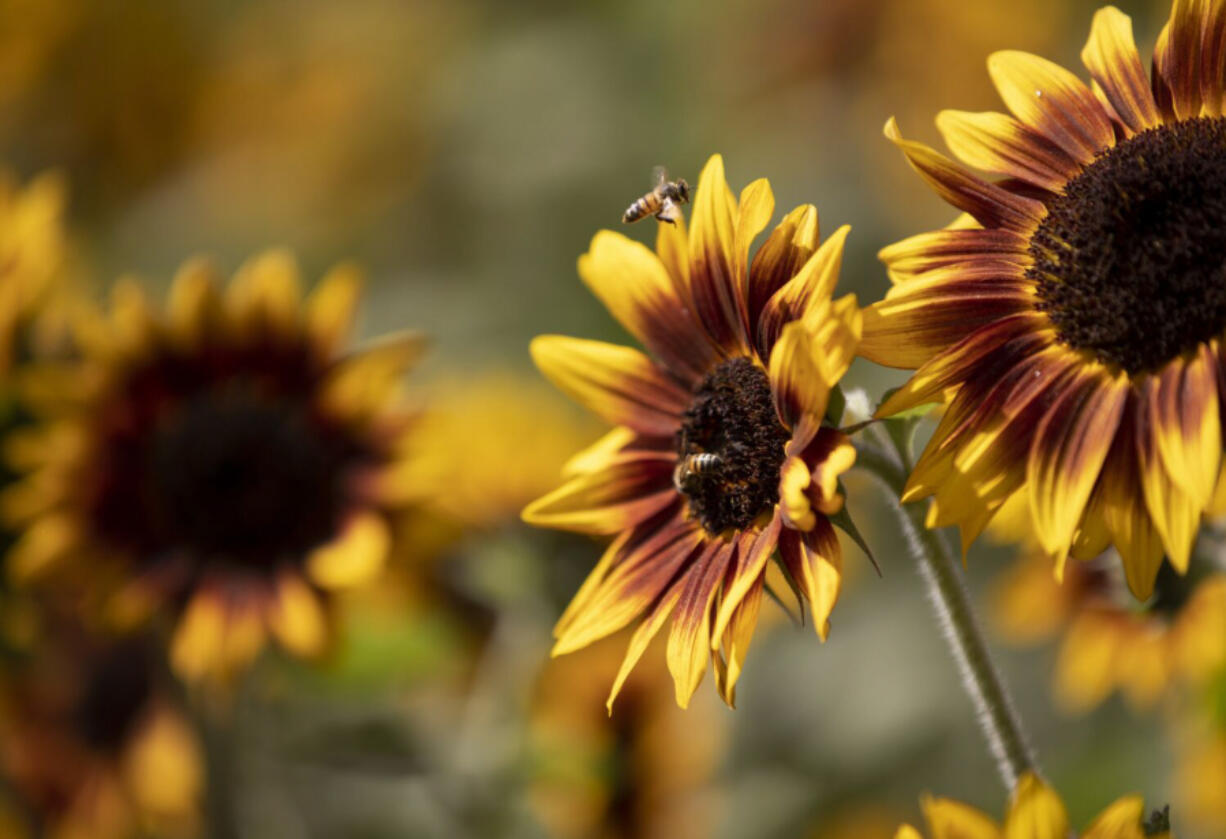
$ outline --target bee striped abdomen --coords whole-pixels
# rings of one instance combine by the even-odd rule
[[[623,223],[631,223],[637,221],[649,215],[654,215],[659,209],[661,201],[654,193],[650,193],[634,201],[623,215]]]

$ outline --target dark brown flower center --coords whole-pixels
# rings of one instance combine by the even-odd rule
[[[1134,374],[1155,369],[1226,330],[1226,118],[1198,118],[1147,130],[1103,152],[1048,203],[1048,213],[1032,237],[1029,250],[1034,262],[1026,274],[1036,282],[1040,305],[1055,326],[1060,341]]]
[[[371,442],[324,415],[316,406],[322,371],[314,371],[307,355],[288,351],[283,354],[154,359],[146,368],[134,372],[99,416],[100,455],[91,500],[91,521],[100,538],[134,555],[140,564],[188,561],[186,571],[193,575],[218,562],[264,573],[287,561],[300,561],[312,549],[332,539],[350,505],[354,473],[382,457]]]
[[[678,467],[675,483],[689,501],[691,511],[709,533],[717,534],[729,529],[744,529],[778,501],[779,472],[790,433],[781,423],[776,412],[767,375],[748,358],[738,358],[725,362],[707,375],[695,391],[693,401],[685,413],[677,437]]]

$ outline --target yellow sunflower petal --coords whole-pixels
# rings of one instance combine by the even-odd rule
[[[647,435],[669,436],[676,432],[682,414],[690,402],[691,396],[665,374],[644,354],[631,348],[602,342],[555,335],[535,337],[530,348],[533,359],[542,373],[561,390],[610,424],[627,426]]]
[[[802,320],[813,311],[830,311],[823,308],[831,298],[839,277],[846,240],[851,228],[845,225],[838,229],[820,245],[794,275],[765,302],[757,322],[758,346],[768,354],[783,330],[789,323]]]
[[[318,595],[295,573],[282,573],[277,583],[267,617],[269,630],[285,648],[297,656],[309,657],[319,654],[324,648],[327,638],[327,622]]]
[[[1000,828],[990,817],[973,807],[950,799],[925,796],[920,803],[934,839],[1001,839],[1002,835]]]
[[[680,598],[683,581],[676,581],[653,608],[651,612],[633,633],[626,653],[613,684],[606,702],[606,709],[611,716],[614,702],[625,682],[647,648],[674,610]]]
[[[725,570],[732,558],[734,548],[719,541],[712,541],[686,574],[684,587],[681,591],[667,645],[667,664],[674,681],[677,704],[682,708],[687,707],[704,674],[711,656],[710,644],[711,608]]]
[[[1068,387],[1053,403],[1035,430],[1027,464],[1027,479],[1037,535],[1045,550],[1054,555],[1067,555],[1074,534],[1113,441],[1125,406],[1129,385],[1125,376],[1109,377],[1104,371],[1090,371],[1081,381]]]
[[[1203,346],[1196,356],[1188,362],[1175,362],[1160,375],[1161,384],[1152,403],[1152,422],[1162,460],[1171,479],[1188,497],[1194,506],[1205,510],[1211,503],[1222,461],[1222,427],[1220,422],[1217,365],[1208,346]]]
[[[718,352],[684,301],[672,278],[658,256],[643,245],[613,231],[600,231],[592,240],[588,251],[578,260],[578,271],[583,281],[627,331],[642,343],[652,355],[683,379],[698,381],[720,356]]]
[[[297,327],[301,297],[301,287],[297,262],[290,250],[274,249],[255,256],[240,266],[226,292],[226,301],[233,316],[241,324],[263,323],[289,334]]]
[[[814,628],[821,640],[826,641],[829,630],[829,616],[838,598],[842,577],[842,556],[837,537],[828,520],[818,517],[813,529],[803,534],[784,528],[779,539],[780,556],[789,573],[810,605],[813,617]]]
[[[1082,834],[1082,839],[1144,839],[1141,823],[1144,817],[1144,802],[1140,796],[1128,796],[1118,800],[1104,810]]]
[[[123,772],[128,787],[143,813],[166,819],[190,819],[199,807],[204,789],[203,757],[200,745],[192,729],[182,717],[167,708],[157,709],[143,725],[123,756]]]
[[[724,591],[714,625],[712,636],[713,644],[724,634],[737,606],[758,579],[765,580],[765,569],[768,561],[775,552],[782,526],[782,522],[779,516],[774,516],[769,523],[753,540],[748,548],[738,553],[736,569],[732,579]]]
[[[1143,65],[1134,40],[1131,19],[1113,6],[1100,8],[1094,15],[1090,37],[1081,54],[1082,61],[1100,86],[1115,112],[1135,134],[1161,123],[1161,116],[1153,97],[1150,81]]]
[[[1076,161],[1042,137],[1007,115],[993,112],[977,113],[946,110],[939,113],[936,121],[943,138],[955,156],[970,166],[999,175],[1018,178],[1053,191],[1058,190],[1080,171]]]
[[[217,272],[213,264],[205,259],[188,260],[179,270],[172,283],[167,306],[167,316],[171,333],[181,346],[188,347],[196,346],[215,329],[221,320],[222,299]]]
[[[218,671],[224,659],[223,644],[226,632],[226,619],[225,604],[214,591],[200,591],[193,596],[179,622],[172,639],[170,655],[172,665],[176,673],[188,681],[197,681],[210,674]]]
[[[924,144],[903,139],[895,121],[892,117],[885,125],[884,133],[904,154],[908,162],[944,200],[974,217],[983,227],[1004,227],[1015,230],[1028,230],[1044,212],[1043,205],[1036,200],[1025,198],[975,176],[964,167],[947,158]]]
[[[325,351],[336,352],[341,349],[352,328],[363,284],[362,272],[353,264],[341,264],[329,271],[309,295],[305,304],[304,318],[306,331]]]
[[[738,354],[747,349],[747,317],[745,296],[737,289],[735,239],[738,204],[726,182],[722,157],[717,154],[710,158],[701,173],[696,191],[689,239],[690,267],[690,293],[699,318],[715,342],[725,353]]]
[[[1157,409],[1154,405],[1159,398],[1159,387],[1152,378],[1146,384],[1137,418],[1136,431],[1137,461],[1145,503],[1154,526],[1160,536],[1169,561],[1181,573],[1185,571],[1197,536],[1202,509],[1169,475],[1160,455],[1158,438],[1160,433],[1152,421]]]
[[[326,589],[338,589],[352,587],[370,581],[382,570],[390,547],[390,531],[383,517],[379,513],[363,512],[352,516],[342,531],[333,541],[315,549],[307,559],[307,573],[314,583]]]
[[[675,500],[677,495],[671,478],[676,456],[665,453],[617,463],[600,472],[576,475],[559,488],[528,505],[522,513],[523,520],[529,524],[594,534],[613,534],[642,521]]]
[[[720,645],[726,657],[726,664],[721,669],[719,693],[729,707],[735,707],[735,688],[741,674],[744,662],[756,628],[764,587],[765,576],[759,574],[731,613],[731,617],[723,633],[712,637],[712,646]]]
[[[1054,142],[1075,160],[1084,164],[1092,161],[1098,152],[1114,143],[1114,133],[1110,122],[1090,89],[1071,72],[1048,60],[1024,52],[1007,50],[994,53],[988,59],[989,74],[1006,105],[1020,121]]]
[[[6,562],[10,579],[20,583],[30,581],[74,552],[80,544],[80,530],[75,520],[67,514],[52,513],[39,518],[24,531],[9,551]]]
[[[1014,792],[1005,824],[1004,839],[1067,839],[1070,829],[1067,813],[1063,803],[1057,794],[1034,774],[1028,773],[1019,780],[1017,788]]]
[[[746,300],[749,293],[748,269],[749,265],[749,250],[754,239],[766,227],[773,213],[775,204],[773,193],[769,183],[764,177],[751,183],[743,189],[740,197],[734,235],[732,265],[735,272],[735,287],[740,300]],[[748,312],[746,312],[746,324],[748,324]]]
[[[757,251],[750,266],[748,290],[750,325],[757,324],[763,309],[770,298],[797,274],[808,261],[818,246],[819,232],[817,209],[812,205],[802,205],[787,214]],[[759,343],[759,352],[764,356],[770,353]]]

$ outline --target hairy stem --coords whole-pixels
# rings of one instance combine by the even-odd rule
[[[872,444],[858,444],[857,465],[872,473],[888,488],[912,554],[926,583],[943,635],[956,662],[964,687],[975,705],[979,722],[1006,788],[1011,792],[1024,772],[1037,772],[1035,759],[1010,696],[990,655],[974,613],[955,557],[940,534],[925,527],[923,505],[919,503],[903,504],[899,503],[910,467],[905,447],[891,439],[888,452]]]

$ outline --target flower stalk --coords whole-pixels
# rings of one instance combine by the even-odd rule
[[[1006,789],[1012,792],[1026,772],[1037,772],[1036,761],[1011,697],[990,655],[952,551],[939,533],[925,527],[923,503],[899,503],[910,469],[906,434],[876,434],[883,446],[862,439],[857,442],[857,464],[878,478],[890,492],[911,553],[925,582],[944,637],[958,668],[964,687],[976,708],[977,717]]]

